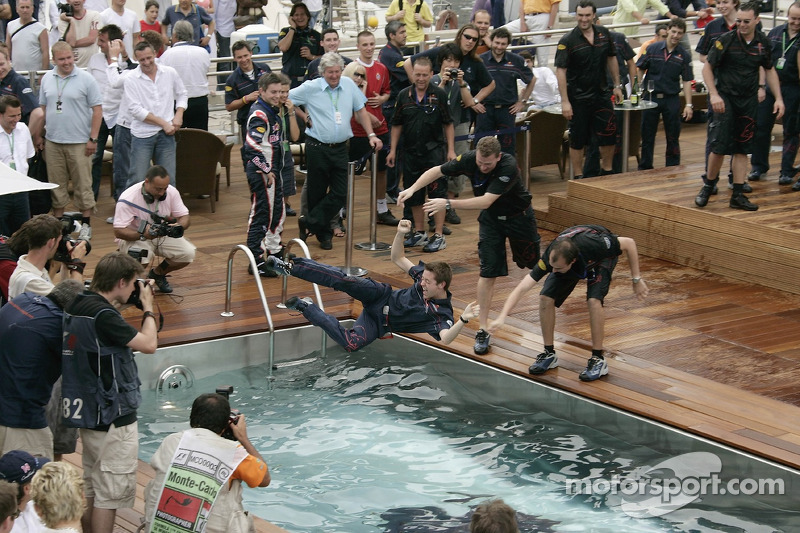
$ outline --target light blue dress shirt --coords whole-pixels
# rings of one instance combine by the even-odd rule
[[[343,143],[353,136],[350,122],[354,113],[364,108],[367,98],[349,77],[342,76],[338,85],[335,89],[331,88],[323,77],[308,81],[289,91],[289,99],[296,105],[304,105],[311,119],[312,127],[306,130],[306,134],[323,143]],[[337,121],[337,111],[341,115]]]

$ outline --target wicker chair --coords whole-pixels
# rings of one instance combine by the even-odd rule
[[[219,175],[218,164],[222,157],[226,145],[215,135],[203,130],[188,128],[184,128],[176,131],[176,174],[175,179],[177,189],[184,195],[196,196],[201,195],[208,195],[211,203],[211,211],[215,213],[215,202],[218,198],[219,184]]]
[[[534,167],[552,164],[557,164],[562,179],[564,179],[566,167],[564,153],[564,133],[567,127],[567,120],[561,115],[552,114],[541,110],[532,110],[523,117],[515,122],[518,126],[527,121],[531,121],[531,155],[530,166]],[[524,134],[519,132],[516,138],[518,158],[524,149]]]

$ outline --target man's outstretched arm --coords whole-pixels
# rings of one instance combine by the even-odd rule
[[[411,220],[403,219],[399,221],[397,228],[397,232],[394,238],[391,249],[391,259],[396,265],[406,273],[415,265],[405,256],[404,249],[404,244],[405,235],[412,230]]]
[[[440,339],[442,344],[447,345],[453,341],[461,331],[466,323],[466,322],[478,316],[480,309],[480,307],[475,300],[466,306],[459,319],[455,319],[454,325],[448,329],[440,331]]]
[[[628,259],[633,285],[633,290],[638,299],[643,299],[648,295],[649,291],[646,283],[641,277],[637,247],[635,242],[632,238],[622,237],[618,237],[621,250],[625,251]]]

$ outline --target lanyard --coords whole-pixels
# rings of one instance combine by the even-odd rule
[[[786,46],[786,32],[782,32],[782,52],[781,57],[783,58],[784,57],[787,50],[791,48],[798,37],[798,35],[791,39],[788,46]]]
[[[9,134],[5,135],[8,141],[11,154],[11,161],[8,166],[16,171],[16,166],[14,156],[14,130]]]
[[[285,151],[289,150],[288,131],[286,127],[286,115],[288,110],[284,108],[280,114],[281,124],[283,135],[283,147]]]
[[[71,76],[66,78],[63,86],[61,86],[60,81],[60,77],[56,73],[55,79],[57,87],[57,111],[61,111],[62,97],[63,92],[65,89],[68,83],[71,79]]]
[[[326,89],[326,91],[332,104],[333,105],[336,112],[338,112],[339,111],[338,106],[339,97],[339,93],[335,91],[340,87],[339,86],[338,87],[332,90],[329,85]],[[335,92],[336,92],[336,98],[334,101],[333,94]]]

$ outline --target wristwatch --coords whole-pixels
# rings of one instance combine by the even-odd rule
[[[93,138],[91,136],[88,140],[89,142],[98,143],[98,139],[97,138]]]
[[[637,284],[641,281],[641,277],[633,277],[631,280],[633,284]]]

